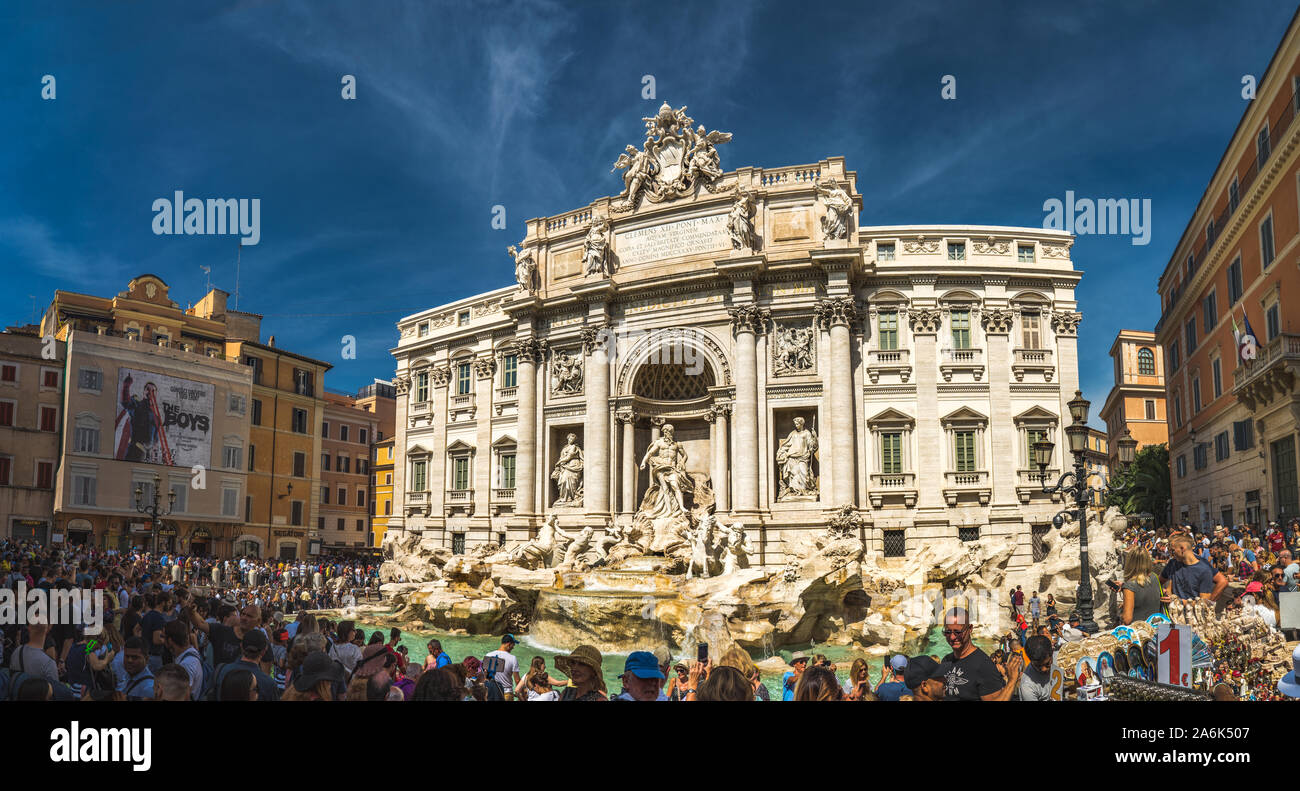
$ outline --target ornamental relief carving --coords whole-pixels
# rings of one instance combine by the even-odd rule
[[[551,395],[558,396],[577,395],[583,393],[584,372],[582,355],[575,349],[555,350],[551,363]]]
[[[905,240],[903,244],[904,252],[911,254],[928,254],[937,253],[939,249],[939,239],[930,239],[925,236],[919,236],[915,239]]]
[[[1061,311],[1052,314],[1051,321],[1053,332],[1059,336],[1077,336],[1078,327],[1083,316],[1078,312]]]
[[[479,379],[491,378],[495,372],[496,368],[495,360],[490,356],[484,356],[476,359],[472,363],[476,377]]]
[[[775,324],[771,350],[773,373],[777,376],[786,376],[816,373],[816,338],[814,330],[810,323],[806,325],[779,324]]]
[[[938,332],[942,321],[942,314],[936,309],[919,309],[913,308],[908,315],[912,331],[916,333],[934,334]]]
[[[973,250],[977,254],[1007,255],[1010,251],[1010,240],[998,240],[993,237],[989,237],[985,240],[977,240],[973,241]]]
[[[982,319],[983,326],[987,334],[1011,334],[1017,312],[1010,310],[990,309],[984,311]]]
[[[1042,254],[1044,258],[1050,258],[1065,259],[1069,257],[1070,243],[1059,244],[1043,243],[1041,245]]]

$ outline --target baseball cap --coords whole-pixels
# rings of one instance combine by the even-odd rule
[[[637,651],[629,654],[625,662],[624,675],[630,674],[642,679],[664,679],[665,677],[660,670],[658,661],[652,652],[644,651]]]
[[[904,683],[909,689],[916,690],[924,681],[940,676],[940,664],[927,654],[908,659],[904,675]]]
[[[504,643],[517,644],[518,640],[511,634],[505,634],[500,642]]]
[[[268,644],[267,636],[259,629],[253,629],[245,633],[241,641],[241,647],[244,649],[261,650],[266,648]]]
[[[1263,588],[1261,581],[1251,581],[1246,587],[1242,595],[1250,593],[1262,592]]]
[[[890,661],[890,666],[893,671],[897,672],[901,672],[905,670],[908,664],[908,658],[905,656],[900,654],[894,656]]]

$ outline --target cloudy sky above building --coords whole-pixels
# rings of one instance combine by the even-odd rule
[[[1130,236],[1080,236],[1073,250],[1082,312],[1080,379],[1098,408],[1113,382],[1108,347],[1120,327],[1152,328],[1160,314],[1155,285],[1243,110],[1242,75],[1260,77],[1296,8],[1285,2],[1052,3],[468,2],[303,2],[11,4],[0,10],[0,245],[0,322],[32,321],[59,288],[111,296],[139,273],[159,274],[183,308],[213,286],[236,291],[236,236],[155,235],[153,202],[179,191],[197,198],[260,198],[260,242],[242,249],[238,274],[239,309],[264,314],[263,337],[275,334],[277,345],[334,363],[326,384],[348,390],[391,375],[398,317],[510,283],[513,270],[504,248],[524,236],[524,220],[574,209],[623,186],[609,168],[627,143],[640,143],[644,117],[666,101],[735,139],[719,149],[724,167],[794,165],[843,154],[863,196],[862,225],[981,224],[1042,227],[1050,198],[1151,199],[1150,244],[1133,246]],[[340,80],[355,74],[357,99],[342,100]],[[42,76],[56,77],[56,100],[41,100]],[[341,358],[344,335],[357,338],[356,360]],[[656,99],[642,99],[643,75],[655,77]],[[956,99],[942,99],[944,75],[955,77]],[[496,205],[505,206],[507,229],[491,227]]]

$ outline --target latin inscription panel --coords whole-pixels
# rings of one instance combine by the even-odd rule
[[[615,246],[620,267],[630,267],[645,263],[684,256],[711,252],[730,248],[730,239],[726,226],[727,214],[718,214],[709,216],[689,219],[617,233]]]

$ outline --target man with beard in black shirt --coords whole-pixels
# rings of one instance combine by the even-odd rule
[[[1018,651],[1006,661],[1008,678],[1004,679],[986,653],[972,644],[972,624],[965,608],[952,608],[945,613],[943,635],[953,651],[942,660],[940,671],[944,676],[945,700],[1008,701],[1018,685],[1022,668],[1022,660]]]

